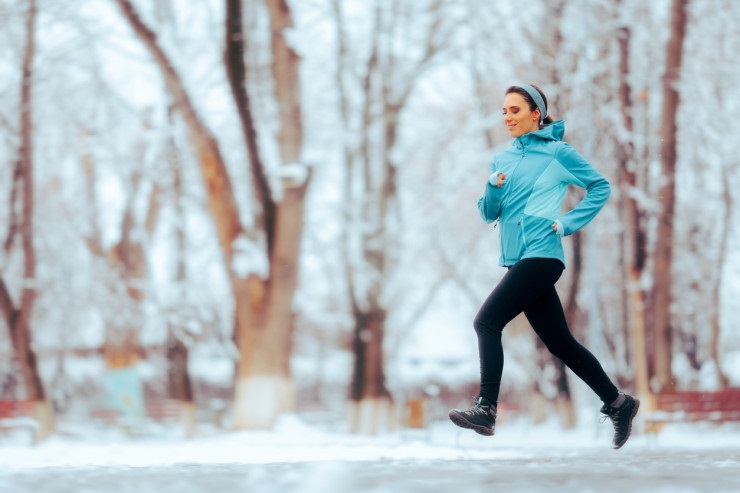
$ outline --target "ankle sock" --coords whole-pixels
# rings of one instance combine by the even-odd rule
[[[624,393],[619,393],[617,398],[613,402],[609,404],[610,407],[615,408],[619,408],[623,405],[626,400],[626,397]]]

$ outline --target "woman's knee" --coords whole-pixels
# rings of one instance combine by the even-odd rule
[[[473,325],[474,329],[477,334],[500,334],[503,330],[505,324],[499,323],[501,322],[490,317],[487,317],[479,315],[474,318]]]
[[[574,363],[581,359],[584,348],[574,339],[565,338],[557,341],[543,341],[551,354],[567,364]]]

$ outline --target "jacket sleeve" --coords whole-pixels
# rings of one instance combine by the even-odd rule
[[[499,218],[504,187],[498,187],[494,186],[487,180],[484,194],[478,201],[478,209],[481,216],[488,224]]]
[[[563,142],[556,158],[569,173],[570,177],[569,182],[585,189],[587,194],[573,209],[557,219],[563,227],[563,234],[567,236],[581,229],[593,219],[605,204],[611,192],[610,183],[596,169],[568,144]]]

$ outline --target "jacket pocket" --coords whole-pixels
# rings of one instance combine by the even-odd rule
[[[506,264],[509,264],[520,260],[525,250],[525,245],[522,233],[522,221],[520,219],[513,221],[501,222],[501,242],[502,256]]]
[[[541,253],[555,252],[558,248],[559,242],[559,238],[556,232],[552,227],[554,220],[537,216],[523,215],[520,221],[521,234],[523,239],[523,243],[527,251],[533,251]]]

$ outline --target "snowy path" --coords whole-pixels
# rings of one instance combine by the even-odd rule
[[[375,493],[398,492],[422,492],[427,493],[458,492],[627,492],[677,493],[686,492],[740,492],[740,456],[733,457],[722,451],[704,452],[641,453],[625,455],[583,453],[575,451],[567,455],[545,455],[528,458],[486,460],[380,460],[369,462],[303,462],[260,464],[182,464],[143,467],[117,466],[112,467],[92,466],[77,468],[48,468],[0,475],[0,491],[7,493],[45,492],[52,493],[172,493],[237,491],[267,493],[303,492],[320,493],[342,492]]]
[[[245,432],[206,436],[187,441],[173,438],[131,440],[118,437],[56,438],[33,447],[0,442],[0,493],[186,493],[207,492],[292,493],[348,493],[543,492],[552,493],[607,492],[695,493],[740,492],[740,427],[676,427],[664,430],[657,441],[638,434],[619,452],[609,449],[609,428],[590,428],[565,432],[554,427],[508,426],[491,439],[441,424],[424,434],[401,433],[382,437],[364,437],[318,431],[290,419],[274,432]]]

